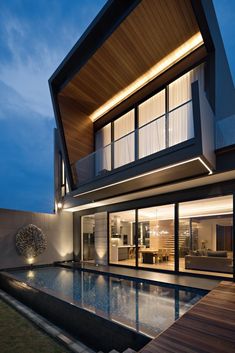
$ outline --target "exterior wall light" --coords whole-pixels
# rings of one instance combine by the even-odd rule
[[[31,257],[27,259],[28,264],[32,265],[34,261],[34,259],[35,258]]]
[[[57,207],[58,210],[60,210],[64,207],[63,206],[62,202],[58,202]]]

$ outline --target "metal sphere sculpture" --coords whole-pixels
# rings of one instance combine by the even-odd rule
[[[36,226],[32,224],[29,224],[19,230],[16,236],[16,247],[19,254],[19,255],[23,256],[27,259],[33,258],[43,253],[46,249],[47,245],[47,241],[46,236],[42,231],[41,229]]]

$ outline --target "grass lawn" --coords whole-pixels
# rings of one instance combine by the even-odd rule
[[[16,311],[0,299],[0,352],[3,353],[68,353],[68,350],[60,345],[51,338],[35,327],[32,323],[22,316]]]

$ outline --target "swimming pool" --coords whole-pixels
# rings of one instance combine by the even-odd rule
[[[167,328],[176,320],[192,307],[207,292],[180,287],[175,287],[167,285],[158,285],[142,281],[106,275],[85,271],[68,269],[57,267],[48,267],[44,268],[37,268],[30,270],[19,270],[10,272],[16,279],[32,288],[51,294],[73,305],[111,322],[122,326],[143,336],[150,338],[156,337],[161,332]]]

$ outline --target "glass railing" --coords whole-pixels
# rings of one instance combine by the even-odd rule
[[[112,170],[167,148],[190,139],[194,137],[194,127],[193,120],[192,99],[174,109],[139,128],[106,146],[97,150],[76,162],[75,166],[76,170],[78,185],[80,185],[90,181],[96,177],[106,175]]]

